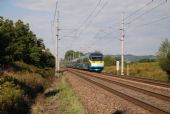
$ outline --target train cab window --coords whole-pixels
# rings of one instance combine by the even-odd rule
[[[102,61],[103,59],[103,57],[101,56],[93,56],[92,55],[91,60],[96,61]]]

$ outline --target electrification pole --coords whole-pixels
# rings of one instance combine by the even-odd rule
[[[56,41],[57,49],[56,62],[57,72],[59,72],[60,68],[59,54],[59,42],[58,44],[59,40],[59,11],[57,11],[57,28]]]
[[[120,38],[121,44],[121,75],[124,75],[124,36],[125,38],[124,30],[125,32],[124,27],[124,16],[122,15],[121,27],[120,31],[121,29],[121,40]]]

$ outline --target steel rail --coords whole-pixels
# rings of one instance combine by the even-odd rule
[[[104,77],[99,77],[92,74],[87,73],[79,71],[76,71],[87,75],[89,75],[95,77],[108,82],[113,83],[120,86],[128,88],[132,90],[137,91],[144,94],[155,97],[159,99],[164,100],[170,102],[170,96],[163,95],[158,93],[153,92],[140,88],[126,84],[123,84],[123,83],[108,79]]]
[[[113,77],[114,76],[114,77],[126,79],[136,81],[145,83],[154,85],[159,86],[170,88],[170,83],[169,82],[165,82],[156,80],[143,78],[139,77],[135,77],[125,76],[117,76],[109,74],[105,73],[101,73],[102,75],[111,76]]]
[[[139,106],[144,108],[145,109],[150,111],[153,112],[160,114],[169,114],[169,112],[167,112],[159,108],[149,104],[137,99],[130,96],[126,94],[120,92],[114,89],[108,87],[98,82],[91,80],[93,79],[88,78],[89,73],[87,76],[87,74],[83,74],[79,72],[78,74],[76,71],[68,70],[70,72],[76,75],[77,76],[78,76],[93,84],[94,84],[112,93],[115,95],[119,96],[124,99],[129,101],[130,102],[131,102]]]

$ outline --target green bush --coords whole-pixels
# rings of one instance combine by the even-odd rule
[[[7,79],[1,78],[0,79],[0,83],[1,81],[0,88],[0,111],[3,111],[3,114],[16,114],[27,113],[25,109],[25,108],[29,107],[28,106],[23,96],[24,94],[23,90],[20,89],[19,85],[17,85],[11,80],[12,81],[7,81]]]
[[[158,52],[157,55],[158,60],[161,68],[165,71],[166,71],[166,72],[169,76],[169,82],[170,80],[170,41],[169,43],[168,39],[164,39],[166,40],[162,42],[161,47],[160,47]]]
[[[104,62],[105,66],[110,66],[115,65],[116,61],[114,57],[109,55],[106,55],[104,58]]]

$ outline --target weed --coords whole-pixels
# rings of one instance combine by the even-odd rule
[[[144,63],[133,63],[129,65],[129,70],[130,76],[141,77],[152,79],[164,81],[167,81],[168,80],[168,76],[160,67],[158,62],[146,62]],[[103,71],[104,72],[108,73],[112,72],[115,76],[116,74],[116,66],[111,66],[109,67],[105,67]],[[125,75],[126,73],[126,67],[125,69]],[[119,73],[120,75],[120,72]]]

